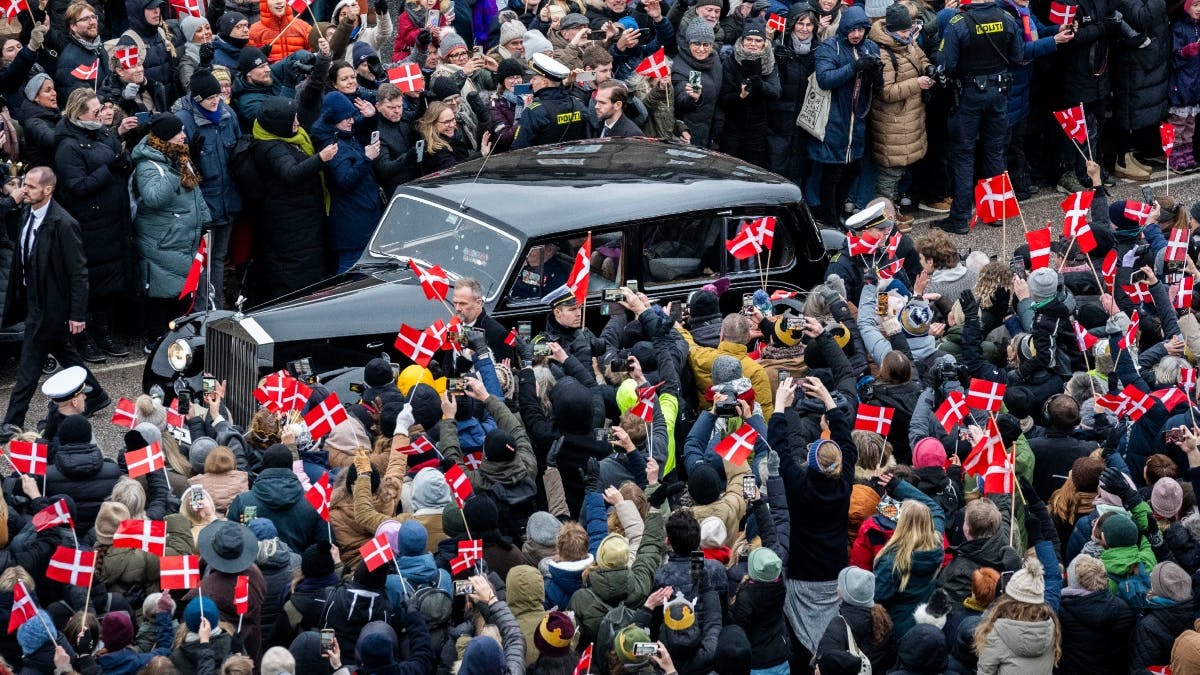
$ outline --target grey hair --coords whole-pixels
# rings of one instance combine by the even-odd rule
[[[475,299],[481,299],[483,296],[483,290],[481,285],[474,277],[461,277],[455,281],[455,289],[462,287],[470,289]]]
[[[1168,355],[1159,360],[1154,366],[1153,370],[1156,383],[1160,386],[1172,386],[1178,383],[1180,374],[1183,369],[1191,366],[1184,358]]]
[[[549,399],[549,394],[557,382],[553,373],[549,367],[545,366],[534,366],[534,372],[537,395],[544,411],[549,413],[551,409],[551,405]]]
[[[140,483],[123,475],[113,486],[110,496],[111,500],[120,503],[126,507],[130,514],[130,519],[141,519],[144,515],[146,500],[145,492]]]

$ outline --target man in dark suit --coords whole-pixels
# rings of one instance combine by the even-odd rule
[[[598,86],[594,100],[596,114],[600,125],[594,136],[602,138],[644,136],[643,131],[633,122],[625,116],[624,111],[630,95],[623,81],[613,79]]]
[[[0,198],[0,209],[18,217],[15,255],[5,308],[4,326],[24,321],[24,335],[16,379],[4,419],[5,424],[22,426],[46,356],[52,353],[63,367],[86,367],[70,337],[85,331],[88,300],[87,267],[78,223],[52,197],[56,184],[55,174],[47,167],[38,167],[28,171],[21,186],[12,181],[3,188],[4,196]],[[89,415],[109,405],[110,399],[90,370],[85,381],[91,387],[84,414]]]
[[[478,281],[470,277],[462,277],[457,280],[452,293],[452,301],[455,313],[466,326],[483,330],[490,350],[499,358],[508,353],[509,347],[504,343],[509,331],[494,319],[487,315],[483,305],[483,290]]]

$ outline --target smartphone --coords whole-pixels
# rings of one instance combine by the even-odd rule
[[[196,487],[191,490],[190,499],[191,507],[193,511],[199,511],[204,505],[204,497],[205,495],[203,489],[199,487]]]
[[[454,594],[457,596],[464,596],[473,593],[473,586],[470,581],[464,580],[456,580],[454,583]]]
[[[178,408],[181,414],[187,414],[191,404],[191,394],[187,391],[180,391],[178,394]]]
[[[436,27],[440,25],[440,11],[436,9],[429,9],[428,12],[428,26]]]
[[[785,328],[790,331],[799,330],[803,330],[805,326],[805,318],[804,315],[785,317]]]
[[[588,41],[604,41],[607,39],[607,35],[606,31],[602,30],[594,30],[589,32],[588,37]]]
[[[549,346],[545,344],[535,344],[533,347],[533,358],[548,358],[551,354],[551,350]]]
[[[257,506],[246,506],[243,512],[243,516],[244,524],[248,524],[250,521],[254,520],[257,516]]]
[[[789,370],[779,369],[777,372],[777,376],[778,382],[783,382],[791,378]]]
[[[741,313],[744,315],[748,315],[752,312],[750,310],[754,307],[753,296],[752,294],[743,294],[742,299],[742,308]]]
[[[651,642],[638,642],[634,644],[634,656],[639,657],[644,657],[653,656],[658,653],[657,643]]]
[[[456,394],[465,393],[467,389],[465,378],[448,378],[446,382],[446,394]]]
[[[381,133],[377,130],[371,132],[370,139],[370,144],[373,145],[379,142],[380,134]]]
[[[424,139],[418,139],[415,144],[416,162],[423,162],[423,156],[425,145]]]
[[[1170,429],[1165,433],[1164,438],[1165,442],[1177,445],[1181,445],[1185,437],[1182,431],[1178,429]]]
[[[533,93],[532,86],[530,83],[523,83],[514,86],[513,91],[514,95],[520,96],[529,95]]]
[[[320,632],[321,638],[321,642],[320,644],[322,653],[327,653],[333,648],[333,644],[336,638],[335,631],[332,629],[322,629]]]
[[[593,433],[593,438],[596,442],[611,443],[615,440],[615,435],[611,428],[602,428],[600,429],[595,429]]]
[[[688,84],[694,88],[692,89],[699,89],[702,85],[702,73],[697,70],[692,70],[688,76]]]
[[[756,485],[755,476],[747,474],[742,477],[742,485],[743,495],[747,502],[753,499],[755,493]]]
[[[587,83],[594,82],[596,78],[596,75],[594,71],[584,71],[577,74],[575,80],[578,83]]]
[[[683,314],[683,309],[684,303],[680,301],[677,301],[671,304],[670,317],[672,324],[682,322]]]
[[[518,321],[517,328],[518,335],[527,339],[530,339],[532,330],[530,321]]]
[[[134,115],[139,125],[140,124],[149,124],[152,114],[149,112],[138,112]]]
[[[693,581],[697,582],[704,576],[704,567],[705,559],[702,551],[695,551],[691,553],[690,560],[690,568]]]
[[[627,280],[625,285],[629,288],[632,292],[637,293],[639,292],[639,282],[636,280]]]
[[[215,390],[216,385],[216,381],[215,377],[206,377],[208,376],[202,378],[202,391],[205,396],[212,394]]]
[[[1143,198],[1143,202],[1147,204],[1155,204],[1156,200],[1153,187],[1149,186],[1142,186],[1141,191]]]

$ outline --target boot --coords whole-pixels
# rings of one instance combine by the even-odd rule
[[[1150,179],[1151,175],[1148,170],[1140,168],[1131,161],[1132,153],[1127,153],[1114,165],[1114,174],[1118,177],[1138,181],[1145,181]]]
[[[81,357],[85,362],[93,364],[100,364],[105,363],[107,359],[92,338],[89,332],[85,331],[74,336],[74,344]]]
[[[88,328],[92,331],[92,337],[96,345],[107,355],[118,358],[128,356],[129,351],[125,344],[111,332],[111,326],[107,317],[100,318],[97,314],[94,318],[94,324]]]
[[[1124,158],[1126,167],[1136,168],[1137,169],[1152,174],[1154,170],[1154,168],[1139,161],[1132,151],[1125,154]]]

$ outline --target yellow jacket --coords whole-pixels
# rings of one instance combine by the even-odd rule
[[[713,363],[718,356],[727,355],[738,358],[742,365],[743,375],[749,379],[755,394],[756,402],[760,404],[764,419],[769,420],[773,412],[773,396],[768,375],[760,364],[748,356],[748,351],[745,345],[725,341],[721,341],[716,348],[697,345],[688,331],[680,328],[680,332],[689,345],[689,363],[700,394],[700,406],[706,410],[709,406],[703,395],[712,385],[711,371]]]

